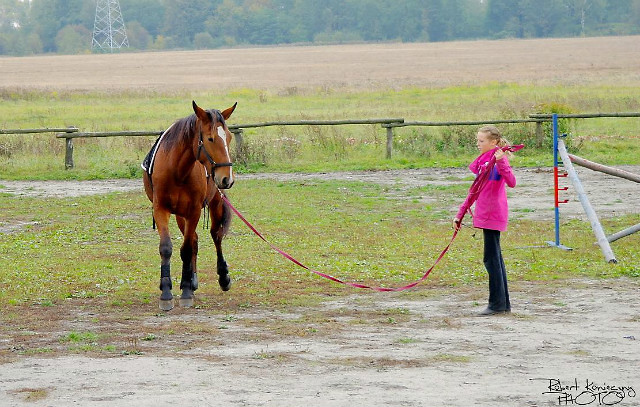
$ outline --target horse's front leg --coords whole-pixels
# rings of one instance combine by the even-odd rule
[[[157,225],[157,229],[160,237],[159,252],[161,259],[161,274],[160,285],[161,295],[159,301],[159,306],[161,310],[168,311],[172,309],[174,305],[173,304],[172,286],[170,270],[170,259],[172,255],[172,244],[168,225],[170,214],[168,211],[157,208],[154,208],[154,218]]]
[[[231,286],[231,279],[229,276],[228,266],[224,258],[222,247],[222,241],[228,230],[231,218],[231,211],[223,201],[219,197],[211,203],[209,207],[211,222],[212,223],[210,232],[215,245],[217,257],[217,272],[219,276],[219,285],[223,291],[228,291]]]
[[[199,216],[191,220],[187,220],[181,217],[177,217],[179,227],[184,237],[184,241],[180,251],[181,259],[183,264],[182,271],[182,277],[180,287],[182,293],[179,302],[181,307],[191,307],[194,303],[194,292],[198,289],[197,271],[198,237],[196,230]]]

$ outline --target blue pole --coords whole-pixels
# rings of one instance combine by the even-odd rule
[[[552,116],[553,136],[554,164],[554,170],[555,182],[554,186],[555,190],[554,192],[555,198],[555,242],[556,246],[560,246],[560,230],[559,215],[558,182],[558,115],[554,113]]]
[[[554,166],[554,176],[555,216],[555,242],[547,241],[549,245],[565,250],[572,250],[570,248],[560,244],[560,219],[559,206],[560,202],[559,197],[559,191],[561,188],[559,186],[559,153],[558,116],[557,114],[552,114],[553,142]],[[568,202],[565,199],[562,203]],[[566,187],[561,190],[566,190]]]

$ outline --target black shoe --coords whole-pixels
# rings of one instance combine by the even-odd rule
[[[488,307],[477,315],[481,316],[485,316],[498,315],[510,313],[510,310],[495,310]]]

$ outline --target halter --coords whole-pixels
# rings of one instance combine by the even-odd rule
[[[212,170],[221,167],[232,167],[234,163],[230,162],[220,163],[216,163],[214,159],[210,155],[204,147],[202,130],[200,128],[199,137],[198,152],[196,158],[198,160],[203,151],[205,155],[211,165]]]

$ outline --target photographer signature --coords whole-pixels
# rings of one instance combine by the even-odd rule
[[[529,380],[536,381],[544,381],[547,389],[542,394],[556,395],[559,406],[581,405],[593,405],[606,406],[619,404],[626,398],[635,398],[637,394],[633,386],[624,386],[612,385],[604,383],[600,384],[588,379],[579,382],[577,378],[570,382],[563,383],[560,379],[540,378]]]

